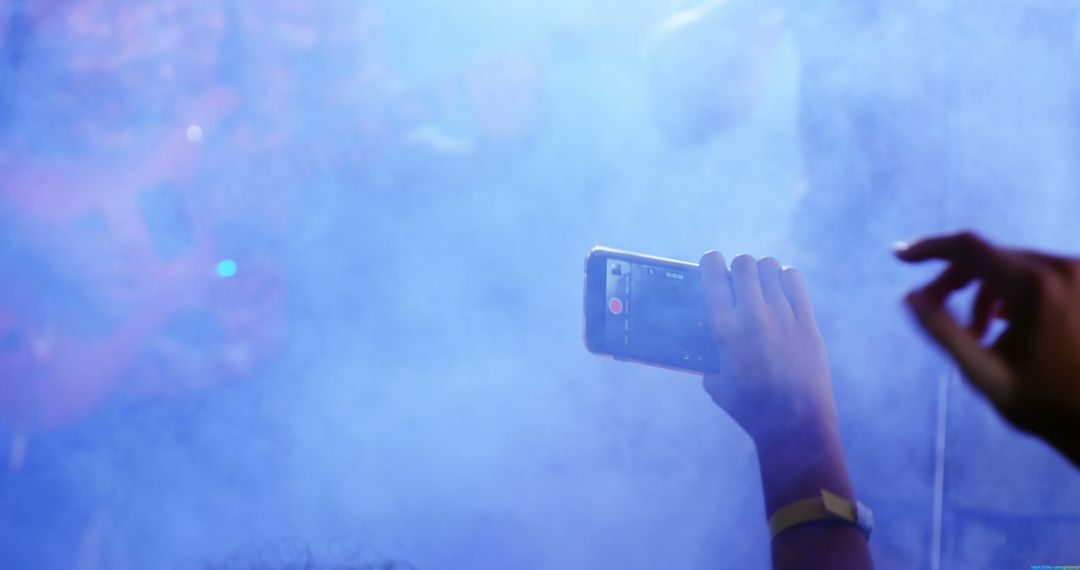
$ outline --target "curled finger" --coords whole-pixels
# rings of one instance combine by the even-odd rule
[[[1015,398],[1012,376],[1007,364],[996,354],[981,345],[980,339],[958,323],[945,306],[928,297],[925,293],[919,291],[908,294],[906,302],[918,323],[931,338],[953,358],[970,382],[985,395],[1002,411],[1011,409]]]
[[[791,307],[785,295],[780,281],[782,270],[777,260],[771,257],[767,257],[758,261],[758,270],[761,283],[762,295],[766,305],[784,315],[793,316]]]
[[[751,256],[743,254],[736,257],[732,263],[731,271],[737,311],[742,314],[755,314],[763,311],[765,303],[763,296],[760,277],[756,260]]]
[[[813,310],[802,275],[797,269],[789,267],[782,270],[780,281],[786,297],[791,306],[797,321],[811,324],[815,324],[815,318]]]
[[[999,310],[1000,304],[1000,298],[992,288],[987,284],[983,282],[980,286],[977,294],[972,306],[972,314],[970,323],[968,329],[977,339],[983,339],[988,332],[990,323]]]
[[[735,299],[730,274],[722,254],[714,250],[704,254],[700,261],[702,284],[705,295],[706,305],[712,323],[714,327],[731,316],[735,309]]]

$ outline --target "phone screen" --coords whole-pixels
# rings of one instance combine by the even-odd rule
[[[648,259],[636,260],[630,255],[625,258],[606,257],[604,282],[603,343],[608,352],[617,357],[648,362],[663,366],[705,372],[715,371],[719,368],[717,350],[709,329],[700,272],[691,265],[670,265]]]

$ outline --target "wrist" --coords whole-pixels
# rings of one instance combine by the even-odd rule
[[[766,512],[769,516],[785,504],[810,497],[819,496],[822,488],[849,500],[855,499],[835,423],[821,422],[796,432],[790,432],[786,437],[755,439],[766,505]]]

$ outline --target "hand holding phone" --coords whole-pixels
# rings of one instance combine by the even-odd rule
[[[767,513],[772,514],[779,506],[829,490],[848,499],[854,497],[839,440],[838,423],[826,351],[800,272],[782,268],[775,259],[737,256],[729,270],[721,254],[712,251],[702,257],[700,265],[597,247],[590,255],[586,267],[586,345],[594,352],[624,359],[704,374],[704,387],[716,404],[726,411],[755,442],[764,485]]]
[[[819,430],[821,436],[829,436],[836,431],[837,420],[826,350],[800,273],[792,268],[783,269],[775,259],[767,257],[760,260],[744,255],[734,258],[729,271],[722,256],[713,250],[702,257],[701,270],[710,330],[716,341],[722,366],[718,371],[705,376],[704,385],[711,397],[761,446],[787,440],[808,430]]]
[[[711,397],[758,442],[781,438],[812,423],[835,431],[836,415],[826,352],[801,275],[796,269],[783,269],[774,258],[755,259],[744,255],[734,258],[730,272],[720,253],[708,252],[698,264],[597,247],[586,258],[585,343],[596,354],[688,372],[705,373],[704,384]]]

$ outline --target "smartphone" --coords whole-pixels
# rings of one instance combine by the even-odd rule
[[[586,257],[584,297],[584,339],[587,349],[595,354],[694,373],[716,372],[719,368],[719,355],[709,328],[700,270],[697,264],[618,250],[597,246]]]

